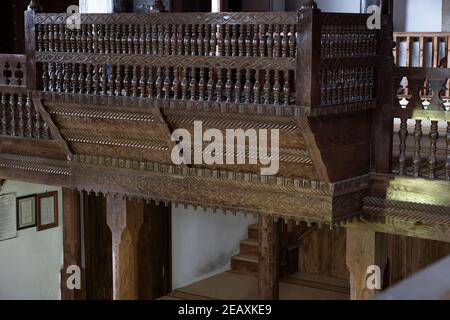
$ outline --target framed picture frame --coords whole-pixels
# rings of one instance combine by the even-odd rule
[[[17,198],[17,230],[22,230],[37,226],[36,225],[36,194],[28,196]]]
[[[58,217],[59,215],[58,210],[58,192],[48,192],[50,193],[38,194],[36,197],[36,213],[37,227],[37,231],[42,231],[57,227],[59,226]]]

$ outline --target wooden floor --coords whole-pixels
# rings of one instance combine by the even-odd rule
[[[230,272],[225,272],[176,290],[165,297],[161,298],[163,300],[255,300],[258,298],[257,279],[255,276],[241,274]],[[348,286],[345,282],[338,280],[297,274],[280,282],[280,300],[349,300],[349,291]]]

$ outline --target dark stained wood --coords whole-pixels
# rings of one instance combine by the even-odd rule
[[[61,295],[63,300],[81,300],[85,298],[86,288],[84,273],[82,268],[81,249],[81,223],[80,200],[79,191],[63,188],[63,219],[62,223],[63,227],[63,238],[64,258],[63,267],[61,271]],[[67,268],[70,266],[78,266],[82,271],[82,281],[80,290],[69,290],[66,285],[67,279]]]
[[[172,288],[171,281],[171,262],[172,258],[171,237],[171,207],[163,204],[157,205],[153,202],[144,205],[144,221],[139,234],[139,252],[138,256],[139,264],[139,299],[144,300],[151,300],[159,298],[166,295],[171,292]]]
[[[102,196],[97,196],[94,194],[90,194],[83,192],[83,206],[84,238],[86,293],[87,300],[112,300],[113,296],[112,281],[112,255],[111,232],[106,222],[106,199]]]
[[[279,278],[280,274],[279,257],[279,235],[278,222],[274,221],[273,217],[264,215],[259,215],[259,249],[260,247],[259,258],[258,287],[259,297],[262,300],[279,300]]]

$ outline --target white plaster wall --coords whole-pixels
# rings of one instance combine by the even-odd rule
[[[406,0],[405,16],[406,16],[405,31],[410,32],[440,32],[442,29],[442,0]]]
[[[61,188],[17,182],[8,180],[5,185],[1,193],[4,194],[15,192],[18,197],[47,192],[58,191],[59,197],[59,227],[39,232],[38,233],[35,227],[23,230],[18,232],[18,237],[10,240],[0,241],[0,299],[13,300],[17,299],[44,300],[56,300],[60,299],[60,271],[63,261],[62,216],[62,192]]]
[[[230,258],[239,252],[239,247],[240,241],[248,238],[247,233],[248,225],[255,223],[257,221],[252,217],[245,217],[241,215],[234,216],[229,214],[224,215],[220,212],[214,213],[209,209],[206,213],[202,210],[194,210],[191,206],[186,209],[182,207],[172,207],[172,274],[173,288],[176,289],[197,281],[225,271],[229,270],[230,266]]]

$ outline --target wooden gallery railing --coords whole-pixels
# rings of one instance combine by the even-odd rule
[[[397,65],[394,71],[394,94],[393,115],[395,119],[394,128],[393,169],[395,173],[417,177],[426,177],[432,179],[439,179],[450,180],[450,80],[449,65],[450,53],[450,33],[403,33],[394,33],[396,44],[394,51],[394,58]]]
[[[0,69],[1,67],[0,80],[0,135],[6,136],[49,139],[50,137],[48,128],[38,112],[34,108],[27,86],[27,78],[26,59],[25,55],[0,54]]]

